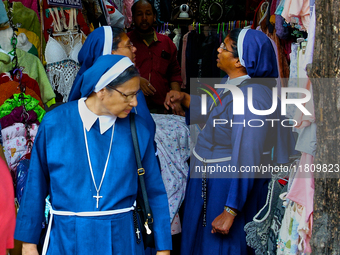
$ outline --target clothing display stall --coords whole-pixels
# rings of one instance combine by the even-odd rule
[[[69,94],[80,67],[78,55],[88,35],[99,26],[109,25],[121,27],[127,32],[133,27],[131,8],[135,0],[81,0],[79,6],[65,1],[41,0],[7,0],[0,3],[0,147],[3,152],[13,180],[16,207],[19,209],[26,182],[31,152],[39,126],[46,113],[55,107],[68,101]],[[157,13],[157,23],[154,27],[157,32],[167,36],[173,41],[177,50],[177,60],[181,68],[182,91],[191,93],[191,78],[223,78],[227,74],[216,67],[217,50],[230,31],[235,28],[246,28],[260,30],[268,36],[275,50],[279,76],[277,80],[278,96],[282,87],[301,88],[308,90],[313,96],[313,85],[307,76],[306,65],[312,63],[315,35],[315,6],[313,0],[229,0],[207,1],[177,0],[168,1],[152,0]],[[271,254],[311,254],[310,242],[313,224],[313,209],[314,179],[311,172],[305,173],[298,171],[307,166],[312,167],[316,151],[316,128],[313,97],[304,106],[312,115],[306,115],[293,105],[287,105],[286,117],[295,121],[294,131],[296,136],[296,154],[292,155],[290,164],[286,165],[290,172],[272,176],[269,185],[266,204],[245,227],[247,245],[253,248],[256,255]],[[168,197],[172,235],[181,233],[181,206],[185,198],[190,159],[195,138],[201,130],[200,126],[187,126],[184,117],[170,114],[152,114],[156,127],[155,141],[163,180]],[[189,6],[184,19],[181,13],[183,4]],[[291,92],[287,98],[298,98],[303,95]],[[47,219],[49,207],[48,199],[45,213]],[[10,254],[21,254],[14,250]]]

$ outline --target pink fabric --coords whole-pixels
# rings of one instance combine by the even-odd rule
[[[179,216],[179,214],[177,213],[174,218],[172,223],[171,224],[171,234],[174,235],[180,233],[181,233],[181,224]]]
[[[26,136],[27,134],[26,127],[25,129],[25,124],[21,123],[14,123],[13,125],[6,128],[4,128],[1,130],[2,136],[4,141],[13,139],[13,138],[21,136]],[[37,124],[33,124],[29,129],[30,133],[30,136],[36,136],[38,130],[38,126]]]
[[[1,208],[0,213],[0,254],[6,254],[6,249],[10,249],[14,248],[14,241],[15,219],[14,192],[13,184],[9,169],[7,167],[6,163],[0,158],[0,207]]]
[[[304,171],[304,169],[311,169],[315,158],[311,155],[303,152],[300,161],[299,167],[293,181],[292,185],[288,194],[287,193],[287,198],[305,207],[306,211],[306,216],[305,220],[309,225],[309,230],[303,238],[304,245],[305,249],[304,252],[311,252],[311,248],[309,243],[311,236],[313,221],[313,217],[311,217],[313,212],[314,185],[314,179],[312,171]]]
[[[181,75],[183,83],[182,84],[181,88],[186,88],[186,58],[186,54],[187,40],[189,32],[183,36],[182,43],[182,49],[181,66]]]
[[[281,16],[285,18],[288,23],[290,23],[292,17],[296,17],[300,18],[302,25],[303,30],[307,30],[309,26],[310,18],[310,7],[309,0],[286,0],[285,3]]]
[[[303,152],[300,160],[299,167],[295,176],[290,190],[288,194],[287,193],[287,198],[302,205],[306,207],[306,219],[308,220],[313,211],[314,184],[314,179],[312,171],[304,171],[304,169],[310,169],[314,161],[314,157],[311,155]]]
[[[125,27],[129,28],[132,22],[132,13],[131,8],[134,3],[134,0],[124,0],[123,3],[123,10],[122,14],[126,17],[125,20]]]

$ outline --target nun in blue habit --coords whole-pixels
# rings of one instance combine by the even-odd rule
[[[217,66],[228,74],[226,83],[237,86],[244,93],[244,115],[233,115],[233,95],[224,89],[217,89],[223,103],[212,108],[208,115],[201,115],[201,97],[183,93],[169,92],[165,104],[171,107],[171,103],[179,100],[185,106],[190,108],[190,123],[207,123],[199,135],[190,161],[191,169],[184,204],[184,212],[182,230],[181,255],[241,255],[254,254],[254,250],[247,246],[244,227],[265,204],[268,188],[269,176],[251,172],[240,172],[249,167],[272,164],[271,156],[272,148],[276,148],[274,160],[278,163],[287,163],[294,147],[294,142],[290,128],[282,127],[278,120],[274,125],[264,119],[274,119],[283,120],[279,102],[277,109],[269,115],[265,116],[256,115],[250,112],[247,103],[249,95],[248,88],[252,88],[252,100],[254,108],[260,110],[270,109],[272,105],[272,89],[275,85],[275,80],[278,76],[278,69],[275,53],[270,41],[265,34],[260,31],[243,29],[235,29],[228,35],[218,49],[218,55]],[[213,126],[213,119],[219,119],[228,120],[227,124]],[[215,166],[216,173],[205,172]],[[248,121],[253,119],[259,120],[248,125]],[[213,101],[208,99],[208,109]],[[259,81],[254,78],[266,78]],[[217,166],[224,170],[219,172]]]
[[[81,66],[80,70],[78,72],[70,92],[68,99],[69,102],[79,99],[81,94],[79,85],[78,81],[81,75],[88,69],[92,66],[99,57],[103,55],[118,54],[118,44],[121,40],[122,33],[128,38],[125,32],[120,28],[113,28],[109,26],[104,26],[97,28],[92,32],[91,32],[85,41],[78,55],[78,60]],[[145,98],[143,93],[138,93],[137,99],[138,101],[138,106],[131,111],[141,116],[147,121],[148,125],[154,135],[156,129],[154,121],[147,106]],[[133,47],[129,47],[124,51],[119,51],[125,56],[130,57],[130,61],[134,61],[134,53],[133,51],[137,49]],[[141,82],[145,82],[145,78],[141,78]],[[114,39],[115,43],[112,43]]]
[[[133,211],[138,189],[138,180],[136,160],[131,136],[129,114],[137,104],[136,94],[140,91],[138,72],[129,58],[117,55],[100,56],[95,63],[81,75],[78,81],[81,96],[79,100],[66,103],[47,113],[40,125],[33,148],[27,182],[17,218],[15,238],[24,242],[23,251],[34,250],[38,244],[44,220],[45,198],[49,194],[52,207],[43,250],[43,254],[83,255],[96,254],[126,254],[144,254],[143,242],[137,243],[138,233],[134,232]],[[157,254],[168,254],[171,247],[170,219],[166,193],[154,151],[152,135],[144,119],[136,114],[136,126],[143,166],[146,170],[145,179],[149,202],[154,215],[154,231]]]

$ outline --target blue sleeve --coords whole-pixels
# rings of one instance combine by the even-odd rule
[[[45,207],[45,201],[48,191],[49,181],[46,157],[46,149],[44,123],[43,121],[39,127],[38,133],[37,133],[32,150],[30,164],[28,172],[27,182],[25,188],[16,220],[16,226],[14,238],[24,242],[38,244],[39,242],[43,222],[45,222],[45,217],[44,213]]]
[[[248,166],[250,167],[255,166],[259,166],[261,162],[261,158],[264,151],[269,123],[264,119],[268,119],[268,116],[263,116],[255,115],[249,111],[247,104],[247,99],[245,95],[245,115],[233,115],[232,138],[232,165],[236,166],[237,171],[242,167]],[[230,190],[226,203],[226,205],[241,211],[249,195],[253,188],[255,180],[255,173],[249,172],[251,173],[239,173],[241,178],[234,178],[231,183]],[[262,127],[250,127],[247,122],[252,119],[262,120],[264,124]],[[261,103],[261,99],[257,100],[253,100],[253,104],[256,109],[268,109],[266,105],[265,106]],[[259,122],[254,122],[250,125],[259,125]],[[266,100],[264,97],[262,100]],[[237,123],[243,123],[241,124],[235,124]]]

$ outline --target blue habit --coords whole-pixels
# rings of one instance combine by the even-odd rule
[[[44,221],[45,198],[49,193],[53,210],[77,212],[114,210],[131,207],[136,199],[138,188],[137,166],[132,142],[129,118],[117,118],[115,123],[111,154],[109,159],[107,171],[100,192],[99,208],[96,208],[96,199],[92,197],[97,195],[92,179],[87,158],[82,122],[78,110],[78,101],[73,101],[58,107],[46,114],[39,128],[33,148],[28,178],[17,219],[15,238],[21,241],[38,244],[42,225]],[[137,245],[133,222],[133,212],[129,212],[115,215],[91,217],[64,216],[54,215],[49,246],[47,254],[83,255],[94,254],[127,254],[144,254],[143,242]],[[142,164],[146,171],[145,178],[149,201],[154,217],[154,231],[157,250],[171,250],[170,219],[166,194],[154,150],[153,138],[144,119],[136,115],[137,132],[142,160]],[[89,149],[95,180],[98,188],[108,153],[112,131],[111,127],[104,134],[100,135],[98,119],[94,125],[87,134]]]
[[[272,114],[264,116],[254,115],[248,108],[248,88],[252,88],[252,100],[254,108],[258,110],[266,110],[272,107],[272,81],[266,81],[266,86],[259,84],[252,78],[246,81],[246,86],[240,87],[244,95],[244,115],[233,115],[233,98],[231,93],[222,98],[222,103],[214,107],[208,115],[201,115],[201,97],[192,95],[190,105],[190,124],[205,123],[205,128],[199,133],[195,150],[200,157],[207,159],[216,159],[231,157],[229,161],[207,164],[207,168],[218,166],[222,169],[236,169],[236,172],[223,172],[213,175],[207,172],[206,195],[206,226],[203,225],[202,174],[195,169],[202,169],[203,163],[192,155],[190,165],[191,169],[185,196],[182,232],[181,255],[242,255],[253,254],[253,250],[247,246],[244,227],[265,204],[269,179],[257,174],[255,179],[255,173],[239,173],[240,168],[271,164],[271,149],[276,146],[275,158],[277,163],[287,163],[293,145],[291,128],[282,127],[278,120],[273,124],[265,119],[275,119],[282,120],[279,102],[277,108]],[[253,38],[244,42],[243,54],[248,75],[252,77],[277,77],[277,70],[275,54],[269,40],[261,31],[250,31],[247,35]],[[211,234],[213,220],[223,212],[225,205],[236,209],[238,213],[227,235],[223,235],[219,233]],[[219,119],[228,120],[227,124],[213,126],[213,119]],[[260,120],[252,122],[248,125],[248,121],[254,119]],[[252,126],[261,126],[261,119],[264,124],[260,127],[250,127]],[[207,103],[208,109],[212,102]],[[217,92],[221,92],[220,88]]]

